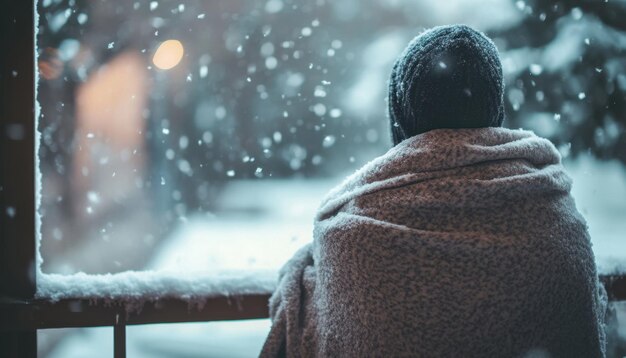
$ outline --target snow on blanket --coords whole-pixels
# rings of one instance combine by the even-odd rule
[[[586,223],[577,210],[570,194],[571,181],[561,165],[559,153],[550,142],[526,131],[499,128],[435,130],[407,139],[354,174],[324,199],[316,218],[313,243],[302,248],[282,269],[278,288],[269,303],[273,325],[262,352],[261,357],[356,356],[423,356],[504,357],[546,352],[553,356],[602,357],[605,349],[604,319],[606,308],[606,294],[599,284]]]

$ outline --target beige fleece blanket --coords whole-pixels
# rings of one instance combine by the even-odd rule
[[[261,353],[261,357],[519,357],[547,353],[553,357],[604,357],[605,337],[603,324],[606,300],[598,280],[586,223],[577,210],[570,194],[571,181],[560,163],[559,153],[550,142],[527,131],[498,128],[477,129],[435,130],[408,139],[363,167],[334,190],[323,200],[315,221],[313,243],[302,248],[281,270],[278,287],[270,302],[272,328]]]

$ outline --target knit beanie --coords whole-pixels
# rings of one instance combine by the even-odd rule
[[[465,25],[451,25],[432,28],[415,37],[394,64],[390,78],[388,103],[392,137],[394,145],[412,136],[437,128],[463,128],[500,127],[504,119],[503,95],[504,85],[501,64],[497,48],[491,40],[483,34]]]

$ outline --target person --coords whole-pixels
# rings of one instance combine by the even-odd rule
[[[586,222],[577,210],[570,192],[572,183],[561,164],[560,154],[551,142],[528,131],[502,128],[504,117],[502,68],[496,46],[487,36],[463,24],[431,28],[413,39],[395,63],[389,83],[389,116],[394,147],[353,174],[324,198],[315,219],[313,242],[300,250],[280,271],[279,284],[269,303],[272,327],[260,355],[264,357],[595,357],[605,356],[604,316],[606,311],[606,294],[599,283]]]

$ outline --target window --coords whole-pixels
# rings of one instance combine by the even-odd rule
[[[297,247],[310,240],[310,220],[320,197],[344,176],[389,147],[384,101],[388,71],[396,55],[419,29],[441,23],[465,21],[490,33],[500,48],[507,80],[507,126],[531,128],[557,144],[576,182],[575,193],[582,211],[587,214],[599,258],[619,252],[622,204],[613,200],[626,194],[623,148],[625,142],[624,125],[623,30],[610,14],[623,9],[611,4],[581,6],[500,1],[489,4],[500,16],[488,19],[462,11],[452,12],[451,5],[371,1],[357,6],[321,1],[206,2],[185,1],[174,4],[155,1],[81,3],[51,0],[39,2],[38,56],[41,146],[39,152],[42,177],[41,225],[43,272],[68,274],[76,272],[103,273],[150,268],[218,269],[277,269]],[[601,185],[605,177],[615,184]],[[271,241],[274,250],[262,250]],[[368,31],[356,31],[367,23]]]
[[[38,277],[39,291],[62,299],[103,293],[112,294],[139,275],[144,282],[156,283],[164,277],[176,283],[168,286],[172,294],[198,294],[200,304],[207,292],[245,293],[243,315],[215,301],[213,313],[189,315],[184,304],[163,309],[171,316],[144,314],[141,323],[263,317],[277,268],[299,247],[310,240],[312,216],[322,195],[346,175],[389,148],[385,96],[387,77],[395,57],[421,28],[462,21],[489,33],[500,49],[506,78],[506,126],[530,128],[556,143],[573,178],[578,207],[588,219],[601,274],[617,274],[626,261],[623,239],[626,186],[626,76],[626,29],[620,21],[626,11],[619,3],[492,1],[332,1],[275,0],[259,1],[103,1],[43,0],[37,2],[36,63],[39,111],[37,126],[40,198],[36,225],[34,211],[33,123],[23,118],[34,110],[32,62],[2,54],[2,156],[0,216],[3,239],[3,293],[31,299],[35,228],[40,228],[39,252],[43,259]],[[25,53],[34,48],[31,23],[24,25],[26,6],[15,2],[3,18],[3,33],[17,33],[8,45]],[[97,325],[114,325],[115,312],[76,303],[75,311],[102,317]],[[152,285],[153,290],[137,291],[137,301],[163,294],[162,286]],[[95,325],[79,318],[55,326]],[[612,291],[615,297],[624,297],[623,278],[620,285]],[[189,290],[199,282],[211,282],[198,291]],[[79,272],[100,276],[74,275]]]

